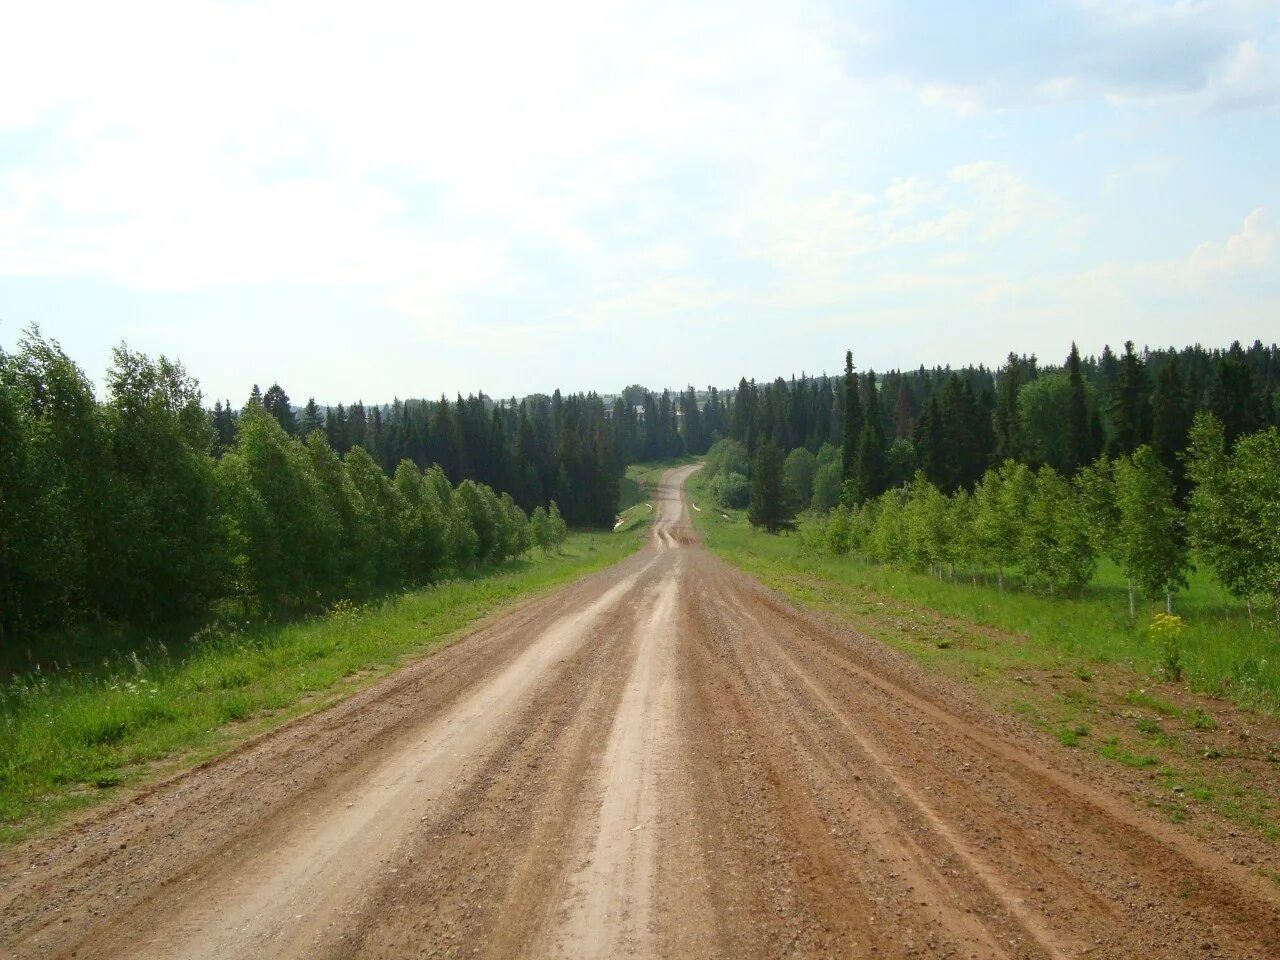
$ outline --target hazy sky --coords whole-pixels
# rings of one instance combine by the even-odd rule
[[[1142,344],[1222,343],[1280,336],[1280,3],[1245,0],[1058,0],[1054,2],[676,2],[491,3],[158,2],[66,3],[11,3],[0,31],[0,345],[36,321],[99,380],[114,342],[182,359],[210,394],[242,402],[253,382],[280,381],[298,403],[448,394],[718,383],[839,367],[846,344],[864,368],[998,360],[1011,348],[1059,361],[1074,337],[1088,353],[1130,337]]]

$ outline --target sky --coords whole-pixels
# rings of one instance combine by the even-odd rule
[[[477,392],[506,397],[539,391],[701,385],[838,370],[849,347],[860,369],[998,362],[1012,349],[1059,363],[1075,339],[1087,354],[1128,339],[1154,346],[1276,339],[1280,328],[1280,0],[786,1],[462,3],[262,0],[72,3],[44,0],[8,9],[0,39],[0,346],[9,350],[34,322],[100,382],[115,344],[180,359],[212,398],[242,403],[254,382],[324,403]]]

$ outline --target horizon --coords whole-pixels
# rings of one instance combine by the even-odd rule
[[[275,380],[251,383],[243,392],[243,397],[211,394],[183,357],[166,355],[167,359],[179,362],[200,387],[204,407],[211,410],[220,403],[232,410],[240,409],[256,387],[263,391],[278,385],[288,394],[292,410],[300,410],[312,399],[322,409],[359,404],[368,409],[412,401],[435,403],[442,399],[481,397],[495,403],[539,397],[549,397],[558,391],[563,395],[579,394],[613,398],[633,387],[640,387],[655,395],[668,391],[675,394],[692,387],[700,396],[714,387],[722,396],[736,390],[741,379],[756,384],[767,384],[778,380],[831,378],[843,376],[843,371],[811,370],[760,376],[741,375],[730,382],[650,385],[634,380],[617,387],[590,387],[570,390],[554,387],[523,392],[494,392],[480,387],[447,394],[408,393],[387,399],[366,400],[363,394],[337,399],[319,397],[307,391],[292,393],[289,385]],[[858,374],[873,373],[878,377],[896,373],[910,373],[920,370],[984,370],[995,377],[1011,353],[1035,361],[1038,372],[1062,370],[1071,347],[1069,343],[1060,361],[1051,360],[1033,351],[1008,350],[998,363],[944,363],[933,365],[892,365],[882,368],[861,367],[855,360],[854,369]],[[1257,346],[1276,351],[1278,342],[1256,337],[1248,341],[1236,339],[1226,343],[1135,344],[1135,351],[1144,358],[1151,352],[1201,349],[1209,353],[1224,353],[1238,346],[1245,351]],[[89,379],[97,396],[102,400],[101,379],[106,367],[97,372],[86,368],[80,358],[68,352],[69,356]],[[1124,343],[1114,344],[1107,342],[1099,349],[1081,350],[1081,359],[1086,365],[1098,362],[1106,347],[1117,353],[1123,351]],[[122,345],[155,359],[161,356],[131,344]],[[57,337],[42,329],[40,335],[65,347]],[[0,350],[13,346],[0,344]]]

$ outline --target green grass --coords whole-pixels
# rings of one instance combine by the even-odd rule
[[[31,670],[13,675],[0,692],[0,842],[15,840],[75,809],[109,795],[112,789],[218,753],[246,737],[332,703],[392,669],[446,645],[463,628],[504,605],[551,588],[618,561],[638,547],[649,517],[637,515],[617,533],[571,533],[563,554],[521,560],[494,571],[389,598],[364,608],[339,603],[326,617],[280,626],[242,626],[241,630],[207,628],[196,636],[149,641],[87,669]],[[122,650],[120,636],[114,636],[112,649]]]

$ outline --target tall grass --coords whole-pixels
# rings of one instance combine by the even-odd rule
[[[503,604],[565,582],[620,560],[638,546],[645,519],[639,517],[618,533],[573,533],[562,554],[521,560],[493,571],[388,598],[364,608],[343,601],[322,618],[279,626],[220,621],[178,641],[141,640],[130,650],[121,636],[111,636],[101,660],[74,668],[36,668],[13,673],[0,690],[0,840],[11,840],[67,810],[94,801],[109,787],[148,774],[163,758],[199,759],[244,737],[350,693],[358,684],[442,645],[456,631]],[[81,655],[93,645],[80,644]]]

